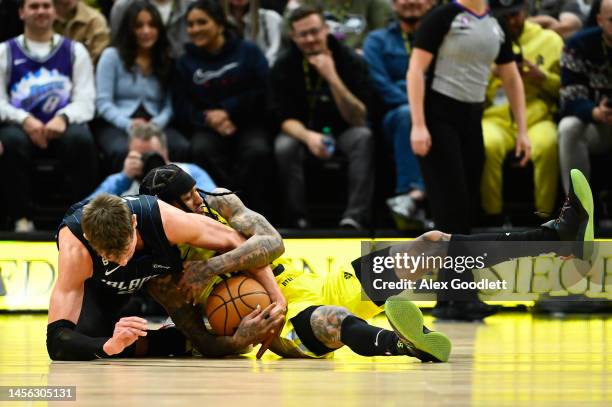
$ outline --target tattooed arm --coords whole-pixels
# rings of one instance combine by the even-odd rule
[[[251,275],[262,284],[271,297],[272,301],[285,308],[286,302],[268,264],[284,253],[284,247],[282,238],[276,229],[261,215],[247,208],[235,194],[219,196],[210,196],[209,205],[225,218],[233,229],[248,238],[242,245],[228,253],[221,255],[226,264],[238,263],[241,270],[248,270]],[[266,259],[266,266],[258,268],[257,259]],[[229,192],[225,189],[219,188],[214,192]]]
[[[247,208],[235,194],[220,196],[210,196],[209,205],[228,221],[229,225],[236,231],[248,239],[234,249],[205,261],[193,261],[185,262],[185,271],[182,283],[193,298],[199,293],[207,281],[214,275],[239,271],[248,271],[261,283],[271,296],[272,300],[284,307],[284,299],[268,265],[285,251],[281,236],[263,216]],[[225,189],[216,189],[215,192],[229,192]]]
[[[262,342],[268,335],[272,326],[284,320],[284,315],[274,312],[272,305],[263,310],[256,310],[244,318],[233,336],[217,336],[210,333],[206,330],[199,308],[190,304],[186,304],[184,295],[179,289],[177,284],[178,276],[174,275],[156,278],[147,283],[147,287],[149,292],[155,300],[159,302],[166,310],[179,330],[191,341],[193,345],[203,356],[216,357],[236,354],[250,345]]]
[[[224,261],[224,267],[235,269],[225,271],[248,270],[264,266],[269,264],[285,252],[282,239],[277,230],[261,215],[247,208],[235,194],[219,196],[210,196],[209,205],[228,221],[230,226],[248,239],[236,249],[217,258],[222,257]],[[218,188],[213,192],[230,192],[226,189]]]

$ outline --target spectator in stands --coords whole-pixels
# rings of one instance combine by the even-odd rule
[[[293,11],[289,17],[292,41],[290,49],[278,59],[272,70],[271,78],[273,103],[280,119],[282,132],[276,140],[275,149],[286,198],[291,226],[307,227],[308,223],[305,205],[304,176],[303,164],[307,152],[320,159],[328,159],[333,155],[329,142],[349,158],[348,204],[340,222],[340,226],[361,229],[368,218],[373,191],[373,139],[371,131],[366,125],[369,94],[369,81],[366,66],[360,57],[332,36],[322,14],[311,6],[301,6]]]
[[[585,17],[577,0],[529,0],[529,13],[531,21],[538,24],[543,28],[553,30],[566,39],[582,28]]]
[[[336,38],[344,44],[355,50],[361,49],[366,36],[370,31],[381,28],[384,28],[392,17],[392,11],[389,0],[302,0],[298,3],[315,7],[322,11],[330,31]]]
[[[184,45],[188,40],[185,17],[188,6],[194,0],[147,0],[156,7],[161,17],[161,20],[166,28],[166,34],[172,48],[172,57],[177,58],[184,52]],[[110,21],[111,35],[113,39],[119,34],[123,16],[129,6],[134,0],[115,0],[111,10]]]
[[[424,185],[417,160],[412,150],[409,137],[411,125],[406,86],[406,75],[416,27],[419,21],[434,5],[434,0],[393,0],[393,6],[397,19],[390,23],[388,27],[371,32],[366,38],[364,46],[364,56],[367,61],[372,82],[385,104],[386,113],[383,120],[383,130],[386,141],[392,147],[395,160],[396,176],[395,197],[388,199],[387,204],[394,214],[404,218],[414,217],[417,206],[424,198]]]
[[[163,131],[156,125],[152,123],[147,123],[131,129],[129,135],[129,152],[124,162],[122,171],[108,176],[89,197],[92,198],[102,193],[112,194],[121,196],[138,194],[140,182],[145,175],[153,168],[170,163],[168,154],[167,139]],[[195,179],[197,188],[207,191],[212,191],[216,186],[208,174],[200,167],[191,163],[175,163]]]
[[[491,17],[486,0],[459,0],[434,9],[424,18],[417,29],[407,77],[410,109],[412,121],[411,142],[414,153],[420,157],[420,164],[435,227],[442,230],[450,230],[454,233],[469,233],[474,219],[480,212],[480,187],[484,157],[484,148],[481,123],[486,90],[493,62],[497,63],[497,71],[508,97],[517,126],[516,155],[522,155],[520,164],[525,166],[530,158],[530,148],[525,117],[525,105],[523,84],[515,62],[510,35],[504,32],[495,18]],[[439,318],[452,318],[458,309],[481,318],[495,312],[492,308],[478,301],[476,290],[449,290],[440,291],[434,315]],[[473,279],[472,272],[454,273],[449,270],[441,270],[439,280],[449,282],[455,278],[468,282]]]
[[[96,71],[96,80],[97,94],[96,103],[98,114],[101,119],[97,125],[95,131],[97,142],[107,161],[111,171],[119,171],[128,150],[128,133],[130,128],[149,121],[163,128],[168,138],[171,159],[183,159],[188,155],[189,143],[178,131],[169,126],[173,113],[170,91],[170,77],[173,70],[173,62],[170,56],[170,48],[165,32],[165,28],[156,7],[144,0],[133,1],[126,11],[118,35],[113,40],[113,45],[103,52]]]
[[[5,150],[0,159],[1,187],[3,191],[5,209],[14,220],[16,231],[30,231],[35,228],[31,220],[31,196],[29,170],[32,158],[43,155],[60,159],[71,182],[71,189],[75,199],[86,195],[93,188],[97,173],[97,156],[93,139],[86,124],[93,118],[95,93],[92,64],[85,46],[53,33],[54,10],[53,0],[23,0],[20,5],[19,14],[25,25],[24,34],[0,44],[0,122],[0,142]]]
[[[265,55],[270,65],[274,63],[281,47],[282,26],[283,22],[282,17],[275,11],[262,8],[259,5],[259,0],[223,0],[225,9],[229,22],[235,26],[239,34],[245,39],[255,42]]]
[[[190,41],[186,46],[184,55],[178,60],[175,78],[174,95],[175,111],[180,122],[187,126],[191,135],[191,150],[194,161],[207,169],[217,182],[230,188],[244,191],[246,204],[257,211],[270,214],[270,202],[266,191],[270,183],[273,161],[271,142],[269,134],[265,127],[265,94],[269,70],[267,60],[256,44],[243,40],[230,31],[223,8],[217,0],[198,0],[190,5],[186,17]]]
[[[73,40],[83,43],[89,52],[95,66],[101,53],[108,46],[110,38],[110,32],[105,18],[100,12],[79,0],[54,0],[57,16],[54,25],[55,32]]]
[[[525,0],[493,0],[490,4],[494,13],[505,23],[516,49],[518,60],[518,67],[525,86],[527,131],[531,146],[531,157],[534,166],[535,206],[539,213],[550,215],[554,209],[557,195],[558,173],[558,153],[556,124],[553,119],[558,101],[560,84],[560,60],[563,43],[562,38],[552,30],[544,29],[528,20],[528,6]],[[485,161],[481,186],[482,205],[486,214],[500,220],[502,212],[502,170],[504,161],[508,153],[515,150],[517,127],[510,108],[509,101],[498,77],[492,75],[487,93],[491,104],[485,110],[482,123],[485,149]]]
[[[559,124],[559,150],[563,184],[567,192],[569,185],[569,177],[562,172],[574,168],[580,169],[588,177],[590,173],[590,164],[589,153],[599,153],[609,150],[612,146],[612,0],[602,0],[599,14],[597,15],[598,27],[590,28],[580,32],[568,41],[561,59],[561,114],[563,118]]]

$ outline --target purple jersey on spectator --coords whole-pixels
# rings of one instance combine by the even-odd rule
[[[53,118],[58,110],[66,106],[70,101],[72,90],[72,65],[73,61],[72,48],[72,41],[62,38],[60,43],[51,52],[47,57],[41,60],[29,55],[15,39],[9,40],[9,60],[10,78],[7,88],[12,106],[25,110],[44,123]]]

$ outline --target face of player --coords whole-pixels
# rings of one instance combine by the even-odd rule
[[[327,43],[327,37],[329,33],[329,29],[327,25],[318,14],[312,14],[302,19],[297,21],[292,24],[292,31],[291,35],[293,40],[305,56],[315,55],[326,52],[328,50]]]
[[[137,240],[137,231],[136,227],[137,223],[135,215],[132,215],[132,221],[133,231],[132,238],[129,244],[123,253],[119,255],[106,255],[102,254],[106,259],[121,266],[126,266],[129,261],[133,256],[136,250]]]
[[[27,29],[37,32],[43,32],[52,29],[53,22],[56,17],[56,12],[52,0],[25,0],[23,7],[19,11],[20,18],[24,21],[24,24]]]
[[[612,0],[603,0],[601,4],[601,8],[597,18],[598,25],[602,28],[603,32],[603,36],[608,46],[612,46]]]
[[[216,50],[218,44],[222,43],[223,33],[223,27],[218,24],[204,11],[194,7],[187,16],[187,32],[191,41],[195,46],[204,48],[210,51]]]
[[[415,23],[430,9],[433,4],[431,0],[393,0],[393,8],[398,18],[399,19],[408,23]]]
[[[200,214],[204,214],[204,207],[202,198],[194,186],[190,191],[180,196],[181,201],[191,210],[195,213]],[[177,205],[173,205],[180,209],[184,209]]]
[[[141,10],[139,13],[134,24],[134,34],[139,48],[145,50],[150,50],[154,46],[158,39],[158,29],[154,23],[153,17],[148,10]]]

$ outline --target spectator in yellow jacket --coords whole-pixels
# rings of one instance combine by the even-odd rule
[[[560,86],[560,58],[563,47],[563,40],[558,34],[527,20],[528,14],[527,5],[524,0],[512,0],[510,4],[502,6],[499,0],[491,0],[492,10],[506,26],[508,35],[512,37],[514,49],[525,89],[528,135],[532,152],[531,159],[534,165],[535,205],[538,212],[551,213],[557,196],[558,174],[557,130],[553,117],[556,109]],[[484,113],[482,124],[486,157],[481,186],[482,206],[487,215],[501,215],[503,206],[502,197],[502,167],[507,154],[515,149],[517,129],[508,101],[501,85],[501,80],[493,75],[490,81],[487,93],[489,104]]]

